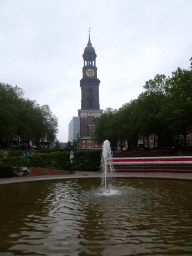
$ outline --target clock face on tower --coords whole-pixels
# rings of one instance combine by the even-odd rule
[[[94,70],[92,69],[87,69],[86,71],[86,75],[90,77],[94,76]]]

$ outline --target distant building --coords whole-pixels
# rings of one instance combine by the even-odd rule
[[[72,141],[77,140],[77,137],[80,131],[80,117],[73,117],[69,124],[68,129],[69,129],[68,132],[68,141],[70,142],[74,142]]]

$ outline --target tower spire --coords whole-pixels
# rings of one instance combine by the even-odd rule
[[[88,44],[86,44],[91,46],[92,44],[91,45],[90,34],[90,29],[93,29],[89,27],[89,37]]]

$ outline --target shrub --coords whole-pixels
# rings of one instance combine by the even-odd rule
[[[75,152],[74,157],[74,169],[80,171],[98,171],[100,170],[100,166],[102,150],[97,149],[95,150],[85,150],[81,151],[81,150]]]
[[[2,164],[7,166],[16,167],[29,167],[29,162],[25,156],[15,156],[13,157],[9,157],[2,159]]]
[[[0,160],[1,162],[3,158],[4,158],[1,152],[0,153]]]
[[[36,154],[37,153],[46,153],[61,152],[70,152],[70,150],[66,148],[62,149],[58,149],[54,148],[55,149],[45,149],[37,150]]]
[[[25,150],[12,150],[8,155],[7,157],[11,157],[22,156],[22,153],[27,153],[27,151]]]
[[[0,165],[0,178],[6,178],[18,176],[17,175],[15,171],[14,167],[8,166],[1,164]]]
[[[30,161],[30,167],[40,167],[56,169],[64,170],[68,170],[70,169],[70,165],[69,152],[60,152],[56,151],[58,152],[46,153],[37,153],[29,157]]]
[[[69,151],[64,150],[66,151],[57,151],[49,153],[37,153],[28,157],[30,161],[29,164],[30,167],[40,167],[56,169],[63,170],[71,170],[71,166],[70,155]],[[74,170],[83,171],[99,171],[100,169],[100,165],[102,150],[86,150],[84,151],[80,150],[76,150],[74,154],[73,165],[74,163]]]

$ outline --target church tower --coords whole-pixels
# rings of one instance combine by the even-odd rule
[[[91,140],[91,136],[94,130],[95,124],[96,119],[101,116],[102,112],[104,111],[100,110],[99,97],[99,89],[100,81],[97,77],[96,57],[97,57],[95,50],[91,43],[90,36],[90,31],[89,36],[88,43],[84,50],[83,58],[84,62],[84,65],[82,69],[83,77],[80,81],[81,93],[81,109],[77,111],[80,118],[80,137],[79,148],[97,148],[100,147]]]

